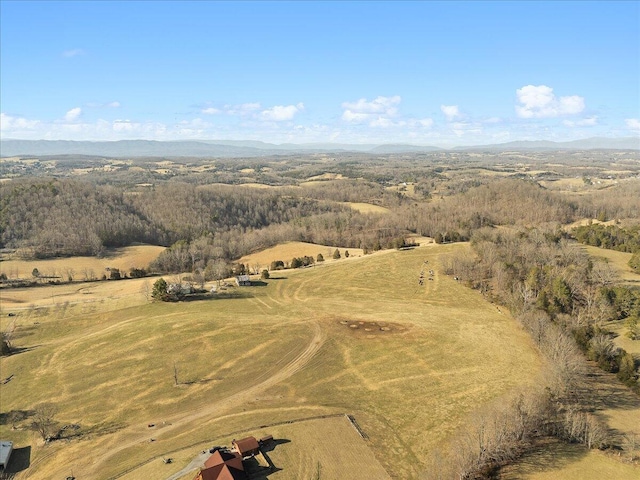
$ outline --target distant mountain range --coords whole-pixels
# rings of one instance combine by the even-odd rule
[[[454,150],[475,151],[523,151],[608,149],[629,150],[640,150],[640,137],[609,138],[595,137],[586,139],[567,142],[537,141],[518,141],[500,144],[467,146],[463,146],[447,149],[431,146],[424,146],[405,144],[349,144],[327,143],[292,144],[274,144],[257,141],[163,141],[129,140],[102,142],[79,141],[17,140],[8,139],[0,141],[0,157],[21,156],[39,156],[72,154],[121,158],[122,157],[257,157],[262,156],[319,153],[361,152],[376,154],[413,153]]]

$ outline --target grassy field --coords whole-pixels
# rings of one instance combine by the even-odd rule
[[[623,283],[630,284],[636,284],[640,285],[640,275],[632,270],[628,263],[632,255],[631,253],[621,252],[614,250],[607,249],[591,246],[583,245],[582,247],[589,255],[603,259],[616,269]]]
[[[516,464],[502,470],[500,478],[504,480],[600,480],[604,479],[627,480],[635,480],[640,477],[640,467],[623,463],[618,459],[599,451],[590,451],[579,445],[571,445],[558,442],[553,442],[528,454]]]
[[[79,424],[84,435],[78,439],[44,445],[20,423],[17,430],[0,424],[0,436],[31,447],[31,467],[15,478],[37,480],[69,476],[70,465],[78,478],[107,479],[128,471],[131,479],[167,453],[192,448],[197,456],[199,445],[255,426],[325,414],[353,413],[370,438],[366,445],[392,478],[417,478],[424,467],[425,454],[447,441],[473,411],[492,400],[538,380],[542,364],[530,340],[514,320],[479,295],[438,272],[440,256],[468,247],[462,244],[417,248],[337,261],[309,269],[275,272],[265,286],[236,288],[237,297],[166,304],[149,304],[140,292],[142,283],[131,280],[90,284],[96,301],[28,308],[16,303],[3,311],[16,311],[17,317],[2,317],[2,327],[14,319],[18,327],[15,343],[23,352],[0,360],[2,376],[15,375],[9,383],[0,385],[3,411],[28,409],[45,400],[59,405],[57,419],[63,424]],[[312,456],[299,458],[283,445],[283,469],[277,478],[292,478],[319,461]],[[40,296],[45,303],[71,286],[36,287],[28,292],[12,292],[12,296]],[[417,278],[426,265],[437,270],[433,280],[420,287]],[[179,385],[174,384],[174,364],[177,368]],[[39,300],[23,298],[27,305]]]
[[[348,206],[354,210],[358,211],[362,213],[370,213],[385,214],[390,212],[389,209],[381,206],[368,203],[344,202],[344,204]]]
[[[262,268],[268,268],[271,262],[280,260],[286,263],[291,261],[295,257],[312,256],[315,260],[318,254],[322,254],[326,262],[332,262],[332,255],[337,248],[333,247],[303,242],[288,242],[242,257],[238,262],[252,266],[257,264]],[[350,255],[355,257],[364,255],[362,249],[354,248],[339,248],[343,260],[344,254],[348,250]]]
[[[390,478],[367,444],[360,436],[345,416],[329,418],[307,420],[296,423],[244,431],[232,436],[223,436],[194,447],[171,453],[172,464],[166,465],[159,458],[122,477],[122,480],[146,480],[150,478],[166,478],[187,468],[190,472],[177,478],[192,479],[199,468],[193,465],[193,459],[207,458],[209,455],[195,455],[216,445],[230,446],[232,439],[252,435],[258,438],[268,435],[274,436],[274,443],[269,447],[268,456],[278,470],[269,475],[269,480],[295,480],[316,478],[319,471],[321,479],[382,480]]]
[[[132,267],[145,268],[166,248],[158,246],[142,245],[108,250],[104,257],[77,257],[36,260],[27,260],[7,259],[0,262],[0,272],[4,273],[10,278],[31,278],[33,269],[37,268],[42,275],[62,277],[66,281],[70,275],[76,281],[84,280],[91,272],[97,279],[106,273],[105,268],[117,268],[127,274]]]

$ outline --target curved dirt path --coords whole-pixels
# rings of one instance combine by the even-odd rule
[[[258,383],[248,388],[206,406],[188,415],[169,417],[165,420],[168,424],[155,434],[162,435],[209,416],[217,417],[230,410],[237,409],[239,405],[253,398],[259,393],[287,379],[302,369],[316,354],[324,343],[326,336],[319,324],[315,322],[311,324],[314,331],[314,335],[305,349],[293,359],[272,375]],[[142,431],[138,431],[133,440],[118,444],[115,448],[110,448],[102,455],[93,459],[92,465],[86,471],[87,478],[92,478],[101,471],[104,471],[104,465],[108,464],[112,457],[129,448],[148,442],[154,435],[146,429]]]

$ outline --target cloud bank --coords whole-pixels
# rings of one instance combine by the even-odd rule
[[[553,89],[545,85],[534,86],[528,85],[517,90],[516,94],[519,104],[515,108],[517,116],[521,118],[551,118],[568,115],[574,115],[582,112],[585,108],[585,103],[584,98],[576,95],[570,96],[558,97],[553,93]]]

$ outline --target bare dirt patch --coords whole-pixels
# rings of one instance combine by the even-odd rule
[[[339,327],[341,331],[347,331],[351,333],[351,335],[363,338],[373,338],[390,335],[404,333],[408,331],[408,327],[401,324],[383,321],[369,321],[341,318],[333,321]]]

